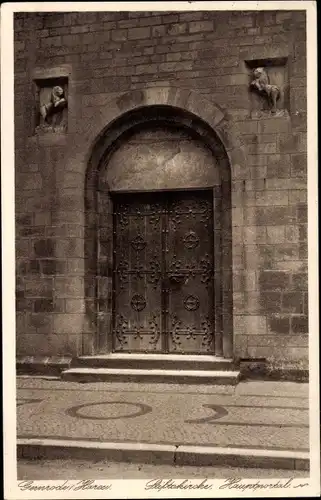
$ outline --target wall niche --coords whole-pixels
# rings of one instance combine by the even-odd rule
[[[245,62],[249,77],[249,86],[251,113],[255,114],[259,113],[277,115],[283,114],[289,110],[289,91],[288,76],[287,57],[281,57],[279,58],[273,58],[246,60]]]
[[[35,134],[38,135],[49,133],[66,133],[68,124],[68,77],[56,77],[54,78],[46,78],[34,80],[35,94],[34,125]]]

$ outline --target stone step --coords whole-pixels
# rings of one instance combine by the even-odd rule
[[[185,370],[153,369],[132,369],[81,367],[77,367],[64,370],[61,375],[62,379],[66,381],[85,382],[135,382],[158,383],[197,384],[226,385],[235,385],[238,383],[240,372],[235,370],[231,371],[225,370]]]
[[[154,464],[189,465],[200,467],[218,466],[225,467],[254,468],[293,470],[293,471],[302,470],[308,471],[310,467],[310,459],[309,452],[278,449],[237,448],[230,445],[225,447],[215,446],[201,446],[151,443],[131,442],[110,442],[69,439],[30,438],[17,436],[17,458],[27,460],[72,460],[79,459],[83,461],[98,461],[140,463]]]
[[[138,354],[116,353],[111,354],[90,356],[82,356],[75,359],[69,368],[87,367],[98,368],[131,369],[138,369],[179,370],[215,371],[234,370],[233,360],[211,355],[191,355],[169,354]]]

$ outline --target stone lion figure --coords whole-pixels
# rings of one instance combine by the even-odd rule
[[[271,112],[274,113],[276,112],[276,103],[280,96],[280,92],[279,88],[275,85],[270,84],[268,76],[264,68],[260,67],[254,69],[253,74],[254,79],[252,81],[250,85],[251,87],[261,94],[265,95],[267,98],[271,108]]]
[[[50,102],[40,106],[40,112],[42,125],[47,124],[48,126],[48,117],[52,117],[63,110],[67,105],[67,100],[65,97],[63,88],[59,86],[55,86],[52,90],[50,100]]]

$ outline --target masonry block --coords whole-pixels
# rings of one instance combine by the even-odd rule
[[[66,270],[66,263],[64,260],[52,259],[40,259],[39,264],[40,270],[43,275],[50,275],[54,276],[56,275],[63,274]]]
[[[267,236],[266,227],[262,226],[245,226],[243,229],[243,243],[248,244],[261,244],[266,243],[267,239]]]
[[[37,257],[50,257],[54,256],[54,252],[55,246],[54,240],[48,239],[40,239],[34,243],[34,252]]]
[[[261,166],[257,167],[254,167],[250,169],[250,175],[251,179],[255,180],[260,179],[265,179],[267,176],[267,166]]]
[[[161,25],[162,23],[162,17],[159,15],[154,15],[157,13],[149,13],[152,15],[146,15],[146,17],[139,18],[136,20],[136,24],[139,26],[146,26]]]
[[[262,290],[267,291],[275,290],[275,291],[287,289],[290,283],[290,276],[288,273],[279,271],[274,271],[261,271],[259,278],[259,284]]]
[[[288,205],[289,201],[289,196],[287,192],[285,191],[270,191],[266,190],[265,192],[260,192],[256,193],[256,206],[284,206]]]
[[[264,119],[259,121],[258,124],[258,132],[261,134],[273,134],[290,133],[291,131],[291,123],[289,118],[287,117],[281,117],[283,118]]]
[[[306,134],[299,132],[298,133],[289,135],[280,135],[278,143],[278,151],[281,153],[289,153],[306,152]]]
[[[307,187],[307,183],[306,179],[289,177],[290,178],[270,178],[266,179],[266,188],[272,190],[305,190]]]
[[[52,299],[45,299],[41,298],[43,299],[35,299],[33,305],[33,311],[36,313],[46,312],[51,313],[55,311],[55,307],[54,300]]]
[[[267,159],[267,178],[286,178],[290,177],[291,166],[290,155],[281,154],[277,154],[273,155],[269,155]]]
[[[85,266],[85,260],[82,258],[71,258],[66,261],[66,263],[67,271],[68,275],[74,275],[81,276],[84,274]]]
[[[294,273],[292,279],[292,286],[297,290],[307,290],[308,288],[308,274],[306,273],[302,273],[298,272],[300,273]]]
[[[297,225],[290,225],[285,227],[285,237],[286,241],[297,242],[299,241],[299,226]]]
[[[307,215],[307,205],[305,204],[301,204],[297,206],[297,221],[300,223],[306,223],[308,222]]]
[[[287,226],[281,225],[279,226],[268,226],[266,227],[267,241],[269,243],[275,243],[273,244],[284,243],[286,240],[286,232]]]
[[[244,207],[244,223],[247,225],[258,225],[271,226],[273,225],[278,226],[286,224],[290,224],[297,221],[297,217],[296,210],[294,206],[277,206],[275,207],[268,206],[264,207]]]
[[[39,276],[35,277],[27,276],[24,281],[24,290],[25,296],[31,298],[31,297],[38,298],[52,298],[53,290],[53,282],[52,278],[44,278]]]
[[[203,32],[213,31],[214,27],[213,21],[194,21],[189,23],[189,31],[190,33]]]
[[[233,339],[234,354],[236,359],[243,358],[247,358],[248,356],[248,336],[246,335],[235,335]]]
[[[298,227],[299,230],[298,241],[302,241],[307,242],[308,238],[308,229],[307,224],[300,224]]]
[[[111,32],[111,39],[114,41],[125,41],[127,38],[127,30],[125,29],[116,29],[112,31]]]
[[[299,292],[285,292],[283,293],[282,302],[282,309],[285,313],[285,311],[298,314],[303,314],[304,304],[304,297],[303,293]]]
[[[269,333],[273,334],[288,334],[290,331],[290,317],[287,315],[282,315],[272,314],[269,318],[267,324],[268,322],[268,324],[267,328]]]
[[[150,37],[151,31],[150,27],[141,27],[137,28],[132,28],[128,29],[128,39],[130,40],[134,40],[145,39]]]
[[[174,23],[176,24],[171,24],[167,29],[168,36],[169,35],[179,35],[183,34],[187,32],[187,24],[185,23]]]
[[[162,37],[166,35],[167,31],[167,26],[165,25],[162,25],[158,26],[153,26],[152,29],[152,36],[155,37]]]
[[[74,277],[56,277],[54,280],[54,288],[56,297],[65,298],[82,298],[84,293],[84,281],[82,277],[78,277],[72,276]]]
[[[275,246],[275,253],[274,253],[276,261],[289,260],[296,260],[300,259],[300,246],[294,243],[286,243],[288,244],[283,244]]]
[[[309,325],[308,316],[301,315],[303,316],[292,316],[291,319],[291,327],[293,334],[297,334],[308,333],[309,331]]]
[[[235,335],[241,334],[245,334],[249,335],[254,334],[266,334],[266,318],[263,316],[248,315],[248,316],[242,315],[244,316],[234,316],[234,321]]]
[[[52,315],[47,312],[42,312],[38,313],[31,313],[26,316],[26,331],[31,331],[34,333],[47,335],[52,332],[53,324],[53,319]]]
[[[260,308],[262,313],[270,314],[273,313],[277,313],[281,312],[282,302],[282,293],[280,292],[273,292],[275,291],[269,292],[261,291],[260,294]]]
[[[257,286],[256,272],[254,271],[240,271],[236,270],[233,274],[233,291],[237,293],[237,292],[244,291],[249,291],[256,290]]]
[[[307,159],[306,154],[292,154],[291,157],[291,176],[294,177],[301,177],[305,178],[307,174]]]
[[[71,299],[69,298],[64,300],[65,304],[65,312],[71,314],[85,313],[85,302],[83,298],[75,299]]]
[[[289,204],[291,204],[295,205],[301,203],[307,203],[307,189],[305,190],[289,190],[288,194],[289,200]]]
[[[83,239],[79,238],[71,238],[67,239],[61,239],[57,240],[56,245],[56,256],[61,259],[62,258],[80,258],[84,256],[84,243]]]

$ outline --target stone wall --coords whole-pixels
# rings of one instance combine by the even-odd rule
[[[79,196],[84,197],[86,175],[77,155],[77,147],[86,141],[105,109],[113,106],[116,100],[120,109],[128,107],[121,97],[128,92],[167,88],[192,91],[219,107],[238,138],[246,162],[231,162],[232,182],[234,353],[237,358],[267,358],[271,363],[306,366],[308,329],[307,265],[306,67],[305,13],[298,11],[257,12],[49,13],[20,13],[15,15],[15,93],[17,305],[17,355],[75,355],[83,352],[87,337],[92,336],[93,326],[85,315],[84,270],[85,204],[79,205]],[[68,132],[39,135],[35,134],[34,105],[35,82],[53,77],[68,79]],[[275,116],[267,110],[263,100],[249,91],[250,73],[255,64],[271,66],[271,77],[283,90]],[[228,150],[228,132],[222,135],[222,143]],[[199,115],[206,114],[207,109],[199,109]]]

